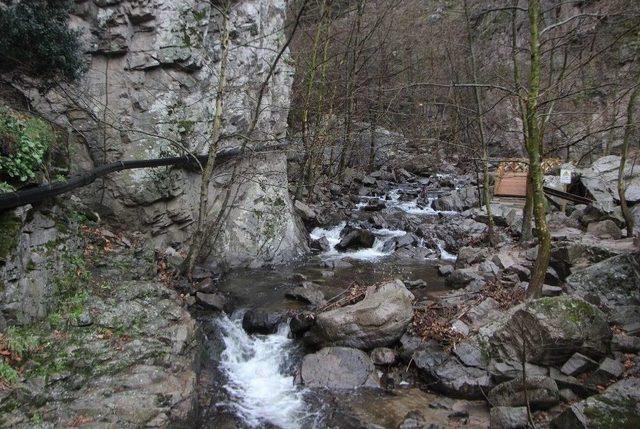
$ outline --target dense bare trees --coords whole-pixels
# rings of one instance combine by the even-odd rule
[[[316,0],[294,45],[294,56],[299,68],[291,127],[302,131],[305,155],[304,188],[309,189],[308,172],[318,168],[320,148],[312,162],[309,145],[310,124],[324,124],[322,147],[339,146],[338,155],[331,158],[338,174],[350,163],[353,123],[366,121],[371,130],[380,125],[403,133],[417,152],[427,154],[420,162],[432,162],[435,170],[440,159],[459,159],[478,166],[485,209],[491,214],[490,163],[512,157],[525,158],[529,164],[528,195],[522,227],[522,242],[531,240],[534,220],[539,249],[528,296],[539,296],[549,260],[550,235],[546,223],[543,162],[546,157],[559,157],[576,162],[587,162],[599,153],[626,153],[633,144],[632,123],[637,84],[628,78],[638,51],[636,35],[640,26],[640,6],[619,0],[604,0],[580,3],[558,2],[551,4],[537,0],[508,0],[488,2],[470,0],[446,6],[438,2],[412,0],[340,2]],[[370,155],[376,146],[372,132]],[[327,123],[335,126],[327,133]],[[323,57],[317,55],[321,45]],[[319,107],[310,111],[309,104]]]

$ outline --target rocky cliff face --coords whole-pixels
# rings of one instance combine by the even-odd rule
[[[206,0],[77,0],[70,24],[82,31],[89,69],[80,82],[43,92],[36,90],[34,83],[16,79],[12,82],[27,95],[33,107],[71,132],[73,165],[81,170],[115,160],[142,159],[181,155],[187,152],[206,153],[210,143],[210,130],[215,111],[215,97],[220,66],[220,37],[222,33],[222,14]],[[258,156],[244,156],[239,162],[240,180],[231,187],[231,209],[210,259],[223,266],[254,266],[285,261],[303,253],[306,248],[288,196],[285,155],[276,152]],[[200,173],[176,169],[133,170],[113,175],[77,192],[89,207],[131,229],[146,231],[156,244],[179,246],[188,239],[195,218],[200,184]],[[233,3],[229,14],[230,47],[223,121],[225,136],[241,134],[251,123],[258,92],[271,64],[284,43],[285,0],[244,0]],[[255,141],[263,145],[284,139],[293,71],[287,53],[283,56],[268,84],[261,107]],[[209,200],[218,208],[228,186],[231,166],[220,167],[215,173]],[[239,146],[238,138],[228,137],[222,144],[223,148]]]

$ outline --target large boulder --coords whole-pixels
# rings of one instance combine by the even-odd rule
[[[618,172],[620,165],[620,157],[615,155],[610,155],[599,158],[590,167],[580,171],[580,179],[581,183],[596,201],[600,207],[609,212],[614,210],[615,202],[619,200],[617,185],[618,176]],[[624,195],[629,202],[635,202],[640,201],[640,170],[630,159],[625,166],[625,174],[628,185]]]
[[[371,248],[375,241],[375,236],[370,231],[363,229],[354,229],[345,235],[335,247],[337,250],[342,251],[358,249],[365,248]]]
[[[434,209],[442,211],[456,211],[460,212],[469,209],[478,205],[479,201],[477,189],[475,186],[467,186],[454,191],[448,195],[442,196],[435,200],[433,204]]]
[[[590,223],[587,228],[587,232],[597,237],[602,238],[607,238],[620,239],[622,235],[621,231],[614,221],[608,219],[602,221]]]
[[[358,303],[317,314],[316,324],[305,337],[307,343],[324,346],[331,345],[370,349],[377,347],[389,346],[399,340],[413,317],[413,310],[412,305],[414,297],[399,279],[368,288],[364,299]]]
[[[527,402],[532,408],[545,409],[557,405],[560,401],[559,389],[556,383],[552,378],[544,376],[527,376],[524,383],[521,377],[499,384],[490,391],[488,397],[490,403],[494,406],[505,406],[512,407],[527,406]]]
[[[248,333],[252,334],[254,333],[266,335],[275,333],[281,323],[285,321],[284,315],[280,313],[257,308],[258,309],[250,309],[244,314],[242,322],[243,329]]]
[[[561,365],[577,351],[592,358],[600,358],[609,353],[612,334],[603,312],[580,298],[561,296],[538,299],[515,307],[498,319],[480,328],[477,338],[478,343],[484,345],[484,353],[493,359],[508,361],[512,360],[519,361],[524,351],[527,362],[545,365]],[[526,345],[523,351],[522,343]]]
[[[569,292],[599,306],[603,306],[610,311],[622,306],[640,304],[640,254],[625,254],[610,258],[577,271],[566,279]]]
[[[494,384],[490,373],[481,368],[466,366],[457,359],[445,352],[437,344],[430,344],[413,353],[412,360],[422,379],[434,389],[451,396],[473,399],[483,398],[484,393],[490,390]]]
[[[551,421],[551,428],[556,429],[589,429],[612,428],[640,428],[640,378],[629,378],[620,381],[610,386],[602,393],[588,398],[572,405],[556,418]]]
[[[379,383],[373,363],[367,354],[357,349],[342,347],[327,347],[314,354],[306,355],[303,359],[300,371],[300,380],[308,387],[322,387],[336,389],[351,389],[364,386],[373,387],[378,387]]]

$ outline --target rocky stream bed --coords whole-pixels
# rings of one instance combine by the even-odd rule
[[[375,428],[523,427],[586,428],[637,427],[640,360],[640,263],[632,240],[606,234],[615,217],[588,207],[573,207],[565,214],[556,211],[550,215],[555,240],[543,298],[523,303],[524,292],[536,252],[535,243],[517,243],[520,211],[498,203],[493,207],[500,244],[493,248],[486,246],[486,215],[477,206],[477,189],[472,177],[440,174],[424,179],[402,170],[381,170],[343,186],[328,186],[314,204],[294,204],[307,228],[312,255],[289,265],[231,271],[223,275],[199,267],[191,283],[170,274],[182,257],[174,252],[150,252],[141,236],[114,233],[85,219],[61,222],[58,210],[24,216],[20,248],[3,268],[9,275],[28,264],[31,281],[50,277],[57,285],[47,319],[28,329],[35,345],[20,366],[18,383],[0,394],[3,427],[204,427],[227,428]],[[37,307],[21,314],[37,314]]]

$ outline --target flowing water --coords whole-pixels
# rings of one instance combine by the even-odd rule
[[[217,365],[221,381],[219,385],[225,393],[215,406],[236,417],[233,427],[294,429],[322,427],[323,401],[318,400],[318,394],[305,389],[294,382],[295,372],[301,358],[301,351],[295,341],[289,338],[288,324],[282,324],[275,335],[248,335],[242,327],[242,311],[237,311],[231,316],[222,315],[213,322],[222,348]],[[406,231],[385,229],[372,230],[376,238],[372,248],[341,252],[335,249],[346,221],[329,228],[314,228],[309,237],[313,239],[326,238],[329,244],[328,250],[299,264],[269,269],[235,271],[226,277],[219,285],[219,290],[232,297],[236,308],[261,308],[280,311],[302,309],[301,303],[284,299],[285,292],[294,286],[290,280],[294,273],[304,274],[308,279],[321,285],[327,298],[338,295],[354,281],[362,281],[369,284],[393,278],[408,280],[419,278],[426,280],[429,287],[413,291],[419,301],[443,289],[443,281],[437,274],[437,261],[407,261],[391,257],[393,251],[383,251],[384,245],[388,240],[405,235]],[[400,201],[401,189],[394,189],[385,198],[388,210],[398,210],[414,216],[432,216],[440,214],[430,207],[431,201],[424,207],[420,206],[417,199],[409,201]],[[348,258],[351,267],[333,269],[330,277],[326,276],[325,264],[329,261]],[[457,257],[440,248],[440,259],[452,262]],[[366,201],[357,206],[364,207]]]
[[[222,316],[217,320],[222,336],[225,348],[221,355],[220,368],[226,379],[224,386],[229,398],[222,405],[231,409],[251,428],[259,427],[267,423],[283,429],[296,429],[309,426],[313,422],[314,416],[309,410],[304,398],[305,394],[304,390],[295,385],[292,368],[295,345],[289,337],[289,329],[287,324],[282,324],[275,335],[248,335],[242,327],[242,313],[236,313],[232,317]]]
[[[391,238],[405,235],[407,231],[397,230],[381,229],[371,230],[376,237],[372,248],[367,248],[344,252],[339,252],[335,247],[340,242],[342,230],[346,227],[346,222],[343,222],[332,228],[327,229],[321,228],[316,228],[310,233],[310,238],[316,240],[322,238],[326,238],[330,246],[329,250],[319,256],[324,259],[349,259],[365,261],[374,261],[387,256],[391,255],[394,251],[384,251],[383,248],[385,243]]]

